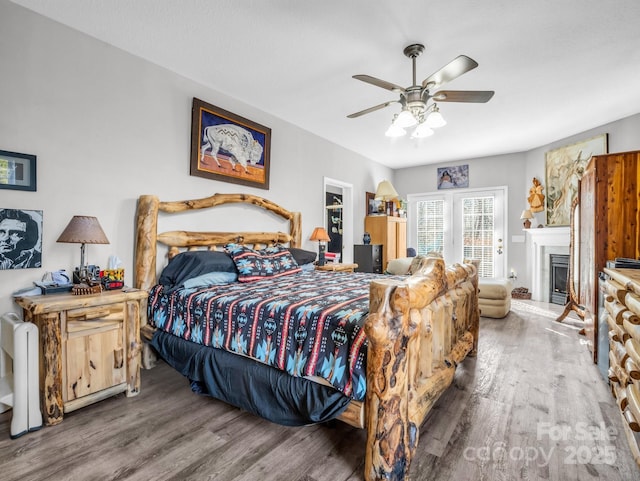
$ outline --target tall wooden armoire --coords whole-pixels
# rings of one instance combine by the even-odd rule
[[[407,241],[407,219],[405,218],[390,216],[365,216],[365,231],[370,233],[371,240],[371,244],[382,244],[382,266],[383,270],[387,268],[387,263],[392,260],[398,258],[406,257]]]
[[[640,186],[639,177],[640,151],[599,155],[593,157],[588,164],[581,180],[579,210],[580,215],[579,240],[579,301],[584,310],[585,332],[594,362],[598,360],[598,305],[599,275],[606,265],[606,261],[621,257],[637,259],[640,254],[638,213]]]

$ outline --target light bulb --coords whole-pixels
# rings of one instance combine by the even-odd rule
[[[434,134],[434,132],[429,126],[426,122],[424,122],[419,124],[413,132],[411,136],[411,138],[423,138],[428,137]]]
[[[393,123],[397,126],[401,128],[405,128],[413,126],[417,124],[417,120],[409,110],[402,110],[398,116],[395,119]]]
[[[400,137],[405,135],[406,131],[402,128],[393,123],[392,123],[384,134],[388,137]]]
[[[447,124],[445,120],[439,111],[439,110],[436,106],[433,111],[429,114],[426,120],[427,124],[432,128],[438,128]]]

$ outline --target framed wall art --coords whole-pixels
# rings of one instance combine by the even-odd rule
[[[385,211],[384,201],[375,199],[375,193],[370,192],[366,192],[366,215],[376,215],[383,214]]]
[[[11,269],[38,268],[42,266],[42,236],[43,214],[42,210],[29,210],[0,208],[0,232],[4,233],[0,237],[0,270]]]
[[[269,189],[271,129],[195,98],[193,99],[190,168],[190,175],[265,189]]]
[[[31,191],[36,191],[36,155],[25,154],[0,150],[0,189],[5,189]]]
[[[589,161],[593,155],[607,154],[608,144],[607,134],[602,134],[585,140],[549,151],[545,155],[546,186],[547,192],[546,207],[547,213],[546,226],[570,226],[571,206],[578,193],[579,181]]]
[[[437,189],[465,188],[469,187],[469,172],[468,165],[463,165],[459,166],[453,166],[438,168],[437,171]]]

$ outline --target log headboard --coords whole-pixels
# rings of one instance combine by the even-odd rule
[[[156,282],[157,243],[169,246],[169,259],[183,249],[205,248],[214,249],[232,242],[258,246],[263,246],[279,243],[288,243],[293,247],[301,247],[301,212],[292,212],[264,198],[247,194],[215,194],[209,197],[199,199],[178,201],[160,201],[157,196],[143,195],[139,197],[137,208],[136,220],[135,287],[148,291]],[[289,232],[204,232],[182,231],[157,232],[159,212],[176,213],[210,208],[233,203],[241,203],[253,205],[275,214],[289,221]]]

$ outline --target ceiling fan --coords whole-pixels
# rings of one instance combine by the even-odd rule
[[[354,75],[353,78],[391,91],[400,95],[399,100],[393,100],[350,114],[347,118],[355,118],[384,108],[394,103],[400,103],[402,107],[401,112],[394,116],[394,120],[386,133],[387,136],[401,136],[406,134],[405,128],[417,125],[412,135],[413,138],[425,137],[433,134],[432,128],[437,128],[446,124],[438,109],[437,102],[444,102],[485,103],[493,97],[494,91],[437,90],[447,83],[478,66],[477,62],[464,55],[460,55],[443,67],[422,81],[420,85],[416,83],[416,59],[424,50],[424,44],[412,44],[404,48],[403,54],[412,59],[413,71],[413,84],[407,88],[367,75]]]

